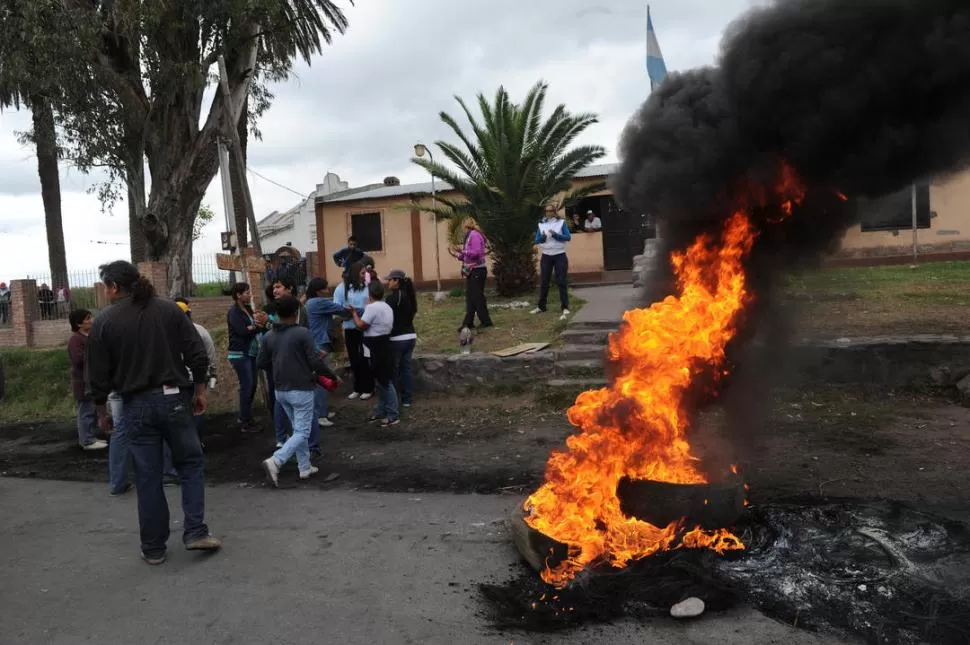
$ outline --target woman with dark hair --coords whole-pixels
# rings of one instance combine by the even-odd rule
[[[72,333],[67,349],[71,365],[71,378],[72,392],[75,402],[77,421],[78,445],[85,450],[101,450],[108,447],[107,443],[97,439],[95,434],[98,424],[95,402],[85,393],[85,354],[87,342],[93,319],[91,312],[85,309],[76,309],[69,314],[69,321]]]
[[[259,335],[265,328],[266,315],[261,312],[254,312],[251,305],[252,299],[250,285],[246,283],[234,283],[230,292],[234,302],[227,314],[228,338],[228,360],[236,372],[239,380],[239,416],[242,432],[258,432],[258,427],[253,423],[252,406],[256,391],[256,359],[259,347]]]
[[[392,378],[395,383],[400,379],[401,404],[408,409],[412,404],[413,382],[411,362],[417,339],[413,321],[418,307],[416,293],[413,282],[402,270],[394,269],[388,275],[388,294],[385,300],[390,306],[394,314],[393,328],[390,335],[392,360]]]
[[[347,398],[367,400],[374,394],[374,381],[368,358],[364,356],[363,331],[357,328],[353,320],[348,320],[343,323],[344,333],[348,356],[354,379],[354,390]],[[367,268],[363,262],[355,262],[349,269],[341,284],[334,291],[333,302],[345,308],[351,306],[361,313],[368,302],[368,290],[365,280]]]

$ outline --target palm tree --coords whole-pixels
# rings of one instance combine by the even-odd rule
[[[499,295],[518,295],[534,288],[536,279],[535,249],[533,239],[536,225],[546,204],[563,202],[602,189],[602,184],[573,190],[571,181],[579,171],[606,154],[601,146],[570,146],[581,133],[597,121],[596,115],[589,113],[570,114],[564,105],[558,105],[544,122],[541,116],[548,85],[540,80],[529,92],[521,105],[513,103],[505,89],[500,86],[491,105],[483,94],[477,96],[482,120],[480,124],[461,97],[455,97],[467,117],[474,136],[469,138],[453,117],[442,111],[440,119],[453,130],[463,147],[437,140],[436,145],[458,170],[420,158],[412,158],[413,162],[451,185],[462,199],[438,198],[443,205],[437,212],[439,217],[464,219],[469,216],[476,222],[488,241]]]

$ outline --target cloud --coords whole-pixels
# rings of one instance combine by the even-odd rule
[[[432,0],[404,3],[393,0],[369,0],[352,7],[342,0],[351,28],[308,67],[299,63],[293,79],[272,89],[278,97],[261,122],[263,141],[249,140],[249,163],[254,170],[302,194],[308,194],[329,170],[354,185],[373,183],[393,174],[406,183],[426,180],[424,172],[409,162],[414,142],[453,138],[437,116],[442,109],[459,118],[455,94],[472,102],[479,91],[491,97],[502,84],[518,99],[541,77],[549,83],[549,104],[565,103],[572,111],[595,111],[601,119],[580,141],[605,145],[613,161],[620,131],[647,94],[649,86],[645,70],[645,6],[638,0],[536,2],[505,0],[481,3]],[[18,227],[18,246],[31,242],[45,250],[28,256],[0,254],[0,274],[9,276],[29,266],[34,272],[47,266],[42,212],[33,151],[17,144],[12,131],[29,128],[29,114],[3,112],[0,133],[0,244],[8,248],[7,228]],[[651,4],[653,19],[669,70],[714,63],[721,32],[731,19],[750,6],[751,0],[654,0]],[[118,205],[116,218],[101,216],[96,198],[82,193],[92,182],[73,173],[65,181],[65,201],[87,225],[126,240],[125,206]],[[257,217],[290,207],[301,200],[297,195],[249,175]],[[218,215],[196,253],[216,252],[222,219],[221,188],[216,178],[205,198]],[[69,261],[72,266],[89,267],[127,250],[123,247],[80,249],[70,244]],[[23,225],[22,217],[33,218],[33,228]],[[87,227],[79,239],[88,239]]]

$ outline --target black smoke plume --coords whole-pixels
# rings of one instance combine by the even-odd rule
[[[835,189],[853,197],[873,198],[901,190],[909,184],[943,175],[970,166],[970,0],[778,0],[770,6],[752,10],[729,27],[722,41],[718,66],[671,74],[650,96],[624,130],[620,143],[621,168],[614,180],[614,192],[624,209],[656,215],[668,246],[683,247],[701,230],[716,226],[751,194],[751,185],[772,186],[782,160],[794,167],[810,191],[804,207],[781,226],[761,226],[765,239],[760,240],[753,261],[767,252],[787,262],[829,251],[854,219],[854,207],[830,199]]]
[[[717,233],[725,219],[739,207],[749,210],[760,234],[747,264],[748,280],[757,295],[728,354],[733,373],[720,401],[732,447],[744,452],[753,447],[751,433],[764,426],[769,386],[788,381],[798,369],[783,353],[791,337],[794,308],[776,295],[787,272],[818,263],[826,252],[835,251],[844,231],[857,220],[857,200],[871,201],[905,189],[909,184],[936,179],[970,166],[970,0],[777,0],[768,7],[753,10],[733,23],[724,36],[717,66],[671,74],[650,96],[624,129],[620,145],[621,168],[613,180],[613,190],[623,209],[656,216],[661,237],[657,263],[645,296],[648,304],[673,292],[668,251],[685,248],[701,232]],[[804,203],[779,224],[776,205],[760,202],[758,194],[773,194],[783,162],[795,170],[807,189]],[[720,469],[716,459],[704,459],[712,473]],[[757,331],[761,343],[749,343]]]

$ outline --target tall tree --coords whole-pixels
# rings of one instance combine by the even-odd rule
[[[62,92],[62,81],[58,73],[50,71],[50,66],[64,65],[68,74],[73,67],[72,63],[59,60],[58,53],[62,51],[57,37],[32,32],[29,27],[51,18],[49,5],[40,0],[3,0],[0,4],[0,109],[25,107],[31,110],[33,129],[23,135],[22,140],[35,146],[45,221],[51,282],[54,287],[69,286],[62,218],[58,147],[53,103],[60,100]]]
[[[544,122],[541,116],[548,85],[540,81],[530,90],[522,104],[513,103],[503,86],[499,88],[492,104],[482,93],[477,96],[482,119],[481,124],[460,97],[455,97],[470,124],[474,136],[468,136],[449,113],[441,112],[439,117],[457,136],[463,147],[444,141],[434,143],[458,170],[421,158],[413,158],[413,162],[451,185],[462,199],[439,198],[438,215],[447,218],[474,218],[488,241],[498,292],[503,295],[518,295],[533,288],[536,280],[534,232],[546,204],[576,198],[602,188],[598,184],[574,190],[571,182],[579,171],[606,154],[601,146],[569,146],[585,129],[597,122],[596,116],[588,113],[570,114],[564,105],[558,105]]]
[[[79,54],[87,62],[100,85],[77,99],[61,125],[70,135],[73,155],[83,167],[109,166],[127,185],[133,215],[144,233],[149,258],[168,263],[171,294],[187,294],[190,280],[192,230],[201,199],[218,169],[217,140],[238,127],[257,72],[285,77],[297,56],[308,62],[332,37],[332,31],[344,32],[348,22],[339,7],[327,0],[207,0],[203,2],[157,2],[65,0],[81,39]],[[222,54],[228,67],[229,102],[218,87],[203,119],[204,94],[214,80],[209,72]],[[108,93],[108,103],[118,110],[92,110],[93,95]],[[151,188],[146,198],[137,177],[146,159]]]

